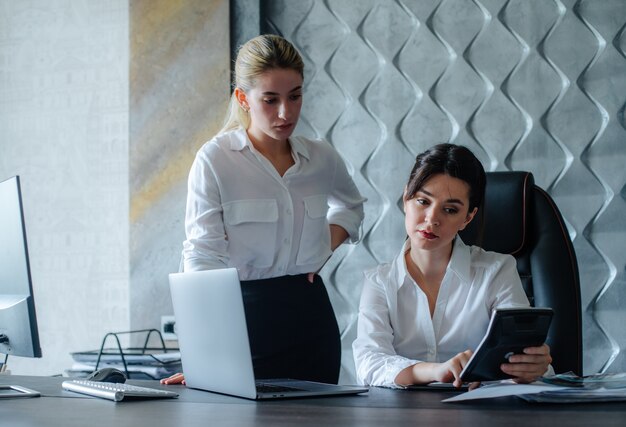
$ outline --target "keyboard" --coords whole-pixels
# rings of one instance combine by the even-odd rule
[[[117,383],[101,382],[86,380],[67,380],[62,383],[62,387],[67,390],[92,396],[111,400],[116,402],[124,400],[135,399],[172,398],[177,398],[178,394],[174,392],[151,388],[143,387],[122,383]]]

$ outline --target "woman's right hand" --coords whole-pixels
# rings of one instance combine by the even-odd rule
[[[459,353],[445,362],[440,363],[434,362],[420,362],[408,367],[403,370],[396,376],[395,381],[398,385],[426,384],[434,382],[448,383],[452,383],[455,387],[459,388],[463,385],[460,375],[463,369],[468,362],[472,355],[472,350],[468,350]],[[477,387],[480,383],[471,383],[470,389]]]
[[[472,350],[466,350],[465,352],[459,353],[447,361],[439,364],[435,364],[434,369],[434,375],[435,381],[446,383],[452,382],[454,386],[458,388],[462,386],[462,382],[460,375],[463,369],[468,362],[472,355]]]
[[[177,373],[167,378],[161,379],[159,383],[169,385],[175,384],[179,384],[181,383],[185,385],[186,384],[183,373]]]

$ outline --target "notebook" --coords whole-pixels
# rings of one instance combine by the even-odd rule
[[[240,282],[235,268],[226,268],[213,270],[169,274],[169,280],[175,318],[175,326],[179,344],[184,375],[188,387],[251,399],[260,399],[357,394],[367,392],[366,387],[336,385],[291,379],[275,379],[255,381]]]

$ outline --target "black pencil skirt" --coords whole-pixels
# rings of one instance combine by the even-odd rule
[[[322,278],[315,274],[314,284],[309,282],[306,275],[297,275],[241,282],[244,305],[255,374],[256,379],[271,378],[290,378],[336,384],[338,382],[341,358],[341,345],[338,325]]]

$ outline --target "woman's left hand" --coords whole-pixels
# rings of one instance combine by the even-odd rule
[[[529,347],[524,349],[522,354],[516,354],[509,357],[509,363],[505,363],[501,365],[502,371],[512,376],[515,382],[520,383],[529,383],[534,381],[545,373],[549,365],[552,361],[550,354],[550,348],[545,342],[542,346],[536,347]]]

